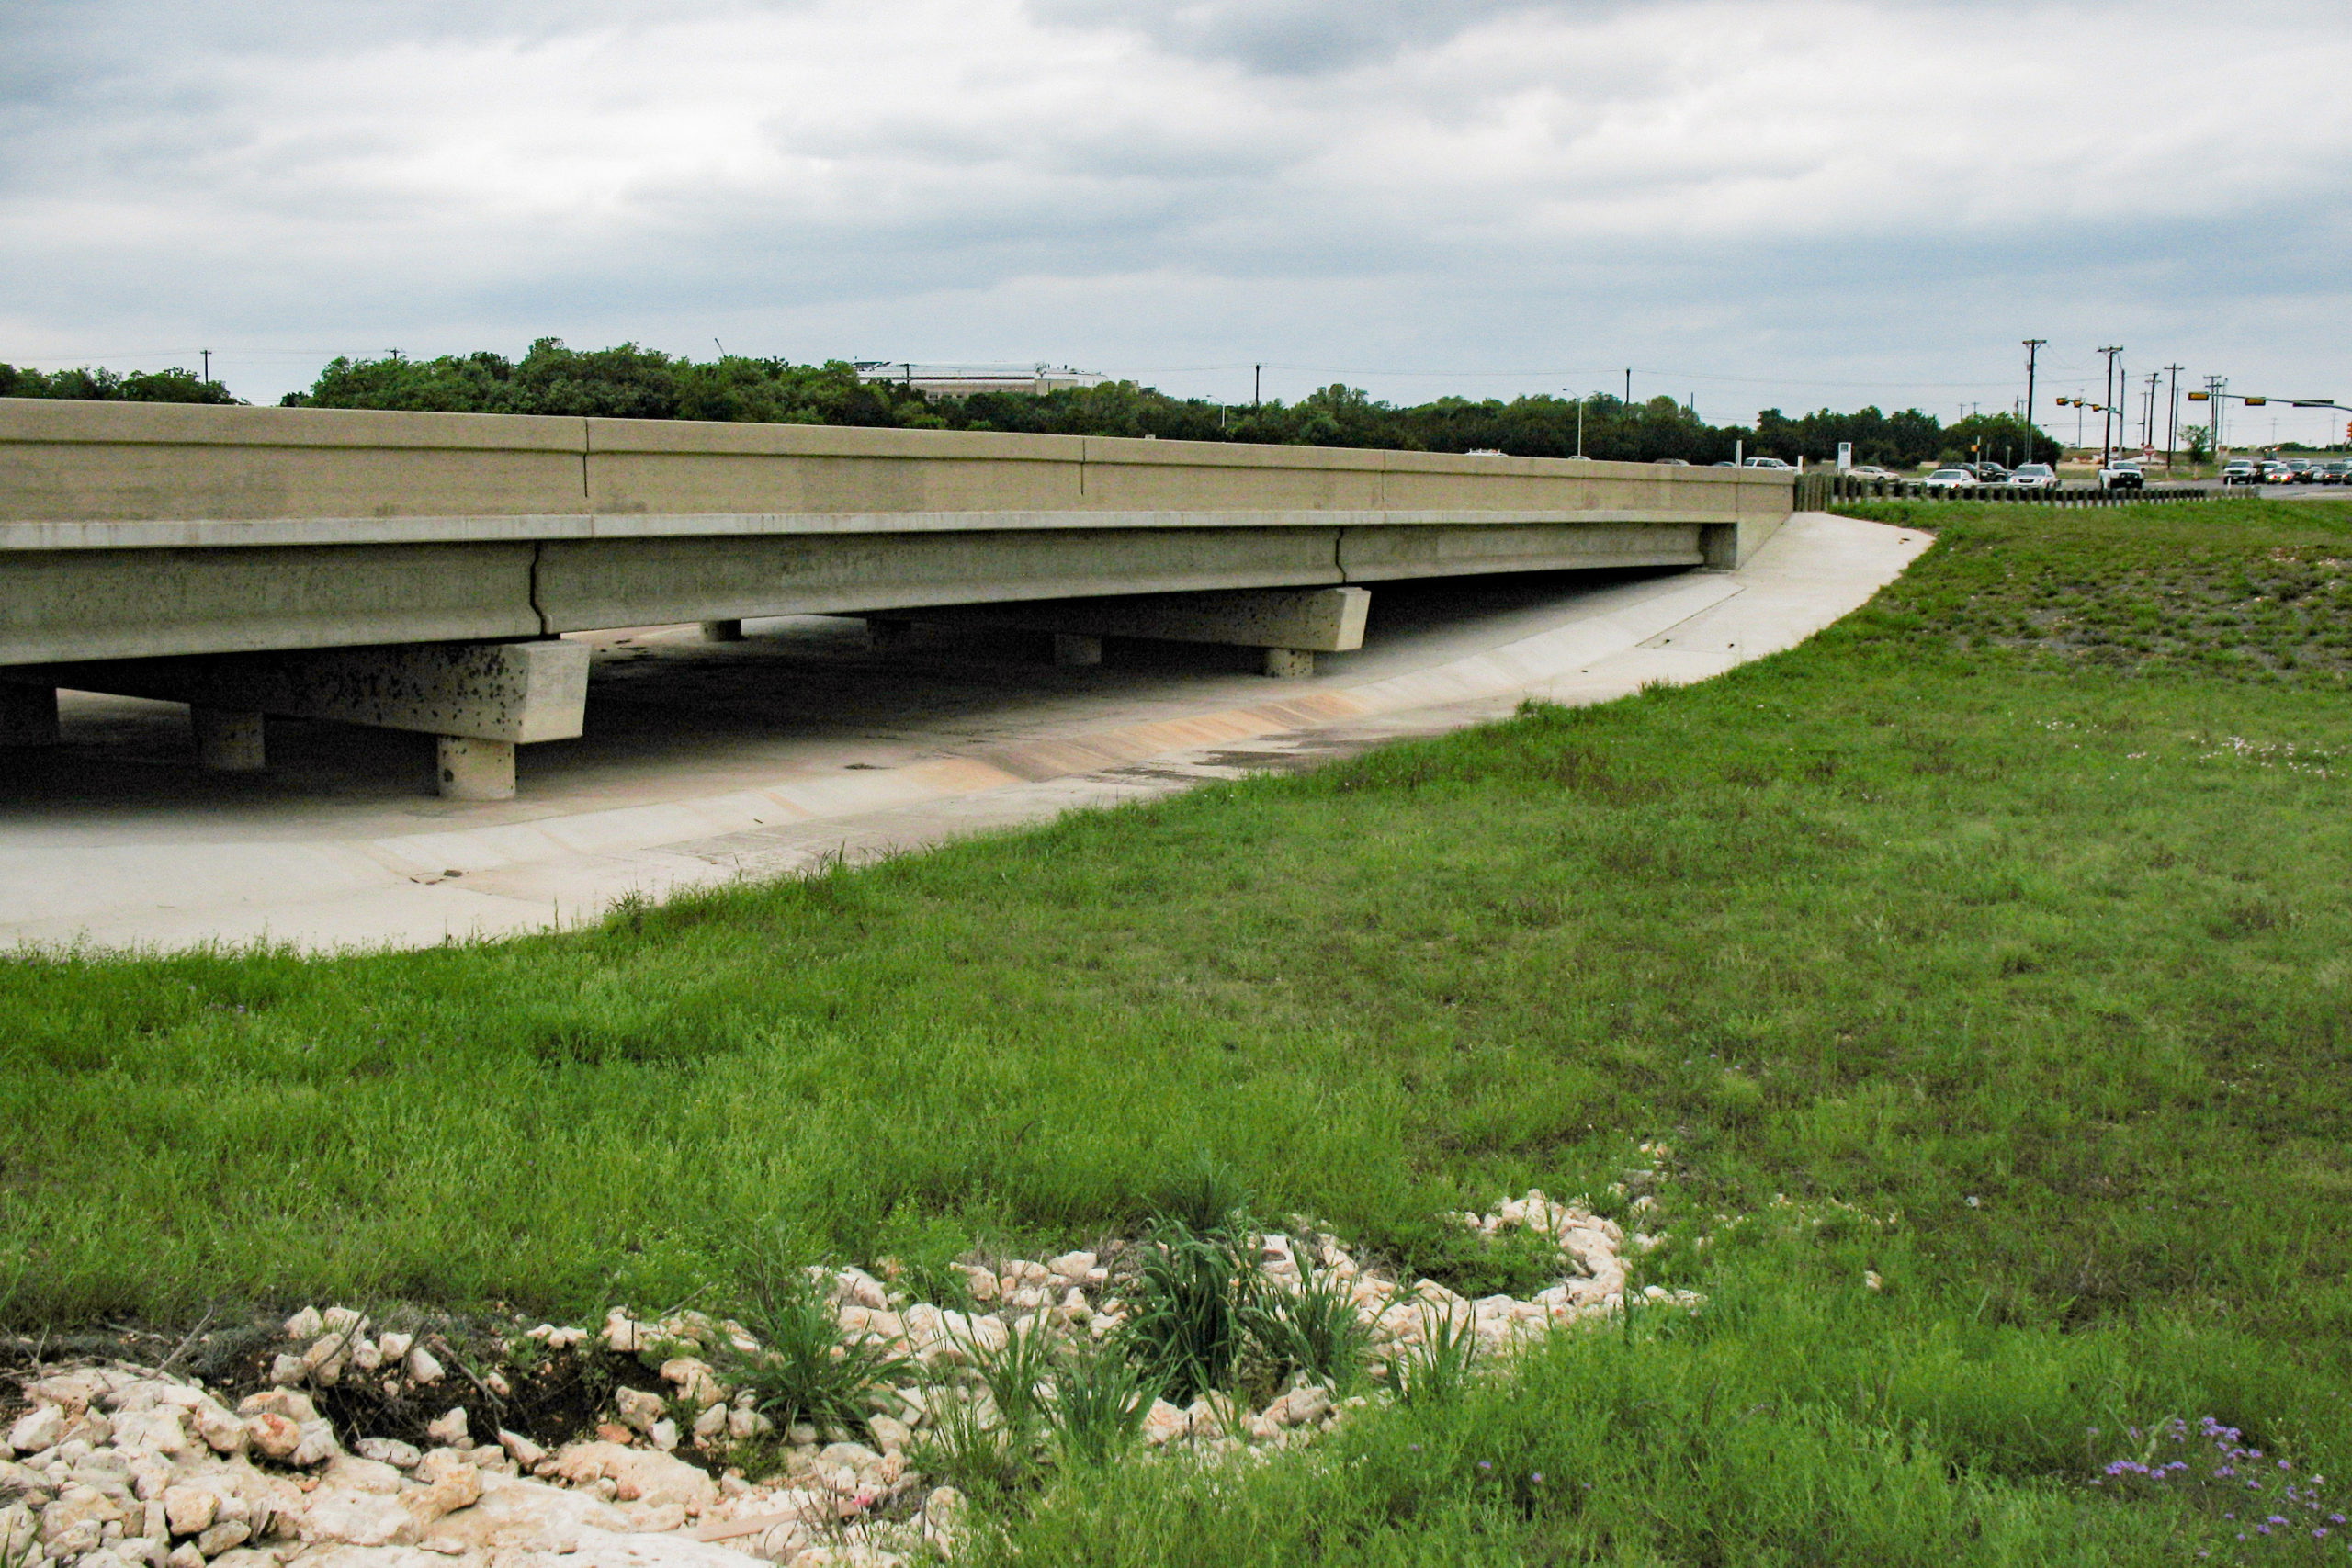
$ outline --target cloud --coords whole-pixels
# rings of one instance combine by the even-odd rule
[[[1059,26],[1124,28],[1143,35],[1163,49],[1193,58],[1234,62],[1254,72],[1280,74],[1312,74],[1392,58],[1407,51],[1439,46],[1496,17],[1515,13],[1598,9],[1619,0],[1586,0],[1573,6],[1557,0],[1455,0],[1436,6],[1419,0],[1033,0],[1036,16]]]
[[[47,364],[212,347],[246,396],[304,384],[327,353],[521,346],[537,334],[824,356],[1070,359],[1209,393],[1247,385],[1249,364],[1273,362],[1284,395],[1344,376],[1392,396],[1539,389],[1634,363],[1721,416],[1825,401],[2004,399],[2021,336],[2053,337],[2051,365],[2121,337],[2138,357],[2316,383],[2343,359],[2352,111],[2310,39],[2321,6],[2258,0],[2223,18],[2167,0],[2129,10],[2053,0],[1988,8],[1912,0],[1468,0],[1464,4],[1090,5],[1066,0],[852,0],[250,5],[231,9],[99,0],[17,7],[1,54],[0,358]]]

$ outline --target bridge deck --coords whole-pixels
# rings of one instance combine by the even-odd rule
[[[1089,437],[569,418],[0,400],[0,665],[393,643],[508,638],[659,622],[1204,590],[1310,586],[1572,567],[1738,563],[1790,513],[1791,484],[1780,474],[1647,465]]]

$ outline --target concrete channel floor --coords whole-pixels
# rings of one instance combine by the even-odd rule
[[[1528,696],[1577,705],[1610,700],[1655,681],[1694,682],[1798,642],[1864,603],[1929,544],[1920,531],[1801,513],[1739,571],[1579,572],[1377,585],[1364,649],[1320,658],[1311,680],[1274,682],[1255,673],[1251,650],[1115,642],[1102,667],[1061,669],[1042,661],[1043,637],[930,634],[902,651],[869,651],[860,622],[815,615],[752,622],[741,643],[706,644],[693,626],[598,633],[585,738],[524,749],[518,799],[484,805],[429,795],[430,738],[323,723],[270,720],[266,773],[214,775],[195,767],[185,708],[131,699],[62,694],[62,746],[7,754],[0,782],[0,943],[164,948],[266,941],[310,948],[427,944],[590,920],[615,899],[904,852],[944,840],[1261,771],[1302,767],[1402,737],[1430,734],[1503,716]]]

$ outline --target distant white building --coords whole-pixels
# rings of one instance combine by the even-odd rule
[[[965,396],[983,392],[1002,392],[1041,396],[1052,391],[1095,387],[1112,379],[1109,376],[1041,363],[1026,367],[924,364],[921,362],[855,362],[861,381],[899,383],[933,396]]]

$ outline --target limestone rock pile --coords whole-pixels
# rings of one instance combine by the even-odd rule
[[[429,1337],[375,1330],[357,1311],[308,1306],[288,1318],[265,1388],[232,1404],[194,1380],[127,1366],[84,1367],[32,1380],[0,1457],[0,1562],[11,1568],[689,1568],[890,1566],[949,1548],[961,1523],[963,1498],[922,1474],[926,1438],[952,1409],[992,1410],[978,1364],[1023,1335],[1081,1342],[1114,1335],[1126,1320],[1122,1261],[1080,1249],[1039,1261],[1018,1258],[961,1266],[967,1302],[953,1307],[918,1301],[863,1269],[810,1271],[847,1347],[866,1343],[905,1359],[906,1372],[868,1391],[860,1429],[776,1428],[750,1387],[729,1382],[763,1348],[741,1324],[687,1311],[648,1321],[616,1307],[597,1331],[542,1323],[517,1337],[519,1378],[563,1352],[629,1359],[660,1387],[616,1386],[611,1413],[591,1438],[553,1449],[474,1415],[502,1408],[512,1391],[503,1371],[451,1373]],[[1489,1237],[1526,1229],[1555,1245],[1564,1276],[1531,1297],[1466,1298],[1427,1278],[1407,1284],[1363,1267],[1328,1236],[1271,1234],[1256,1238],[1261,1277],[1277,1292],[1336,1282],[1354,1303],[1376,1355],[1408,1355],[1432,1334],[1471,1327],[1484,1351],[1499,1354],[1557,1325],[1623,1309],[1629,1242],[1614,1222],[1533,1191],[1456,1221]],[[1295,1374],[1259,1408],[1229,1397],[1151,1404],[1142,1422],[1144,1448],[1265,1456],[1322,1435],[1366,1403]],[[364,1386],[403,1400],[447,1392],[450,1405],[425,1427],[425,1448],[375,1436],[345,1447],[312,1399],[319,1390]],[[1696,1299],[1650,1289],[1650,1298],[1692,1306]]]

